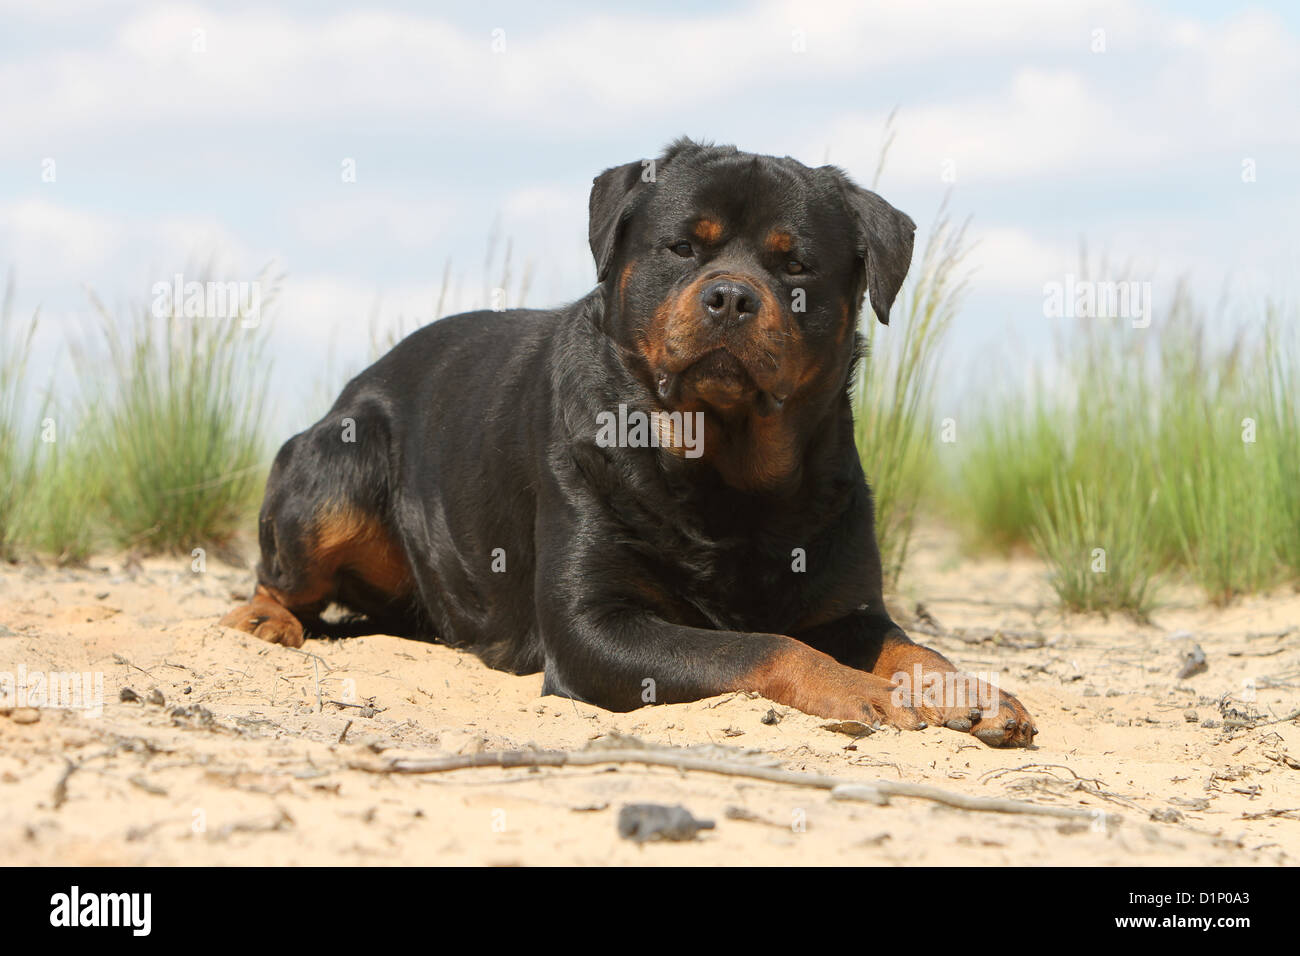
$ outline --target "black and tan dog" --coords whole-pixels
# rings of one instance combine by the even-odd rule
[[[472,650],[493,668],[545,674],[543,690],[616,710],[745,690],[819,716],[967,730],[989,745],[1028,745],[1038,729],[1017,699],[961,674],[941,655],[912,642],[886,614],[869,490],[855,450],[848,390],[860,349],[856,324],[865,294],[884,323],[912,259],[914,223],[838,170],[682,140],[653,162],[635,162],[601,173],[591,191],[589,236],[600,285],[584,299],[562,309],[471,313],[437,321],[411,335],[348,385],[325,418],[284,445],[274,463],[260,517],[261,560],[255,597],[222,621],[266,640],[297,647],[332,601],[366,615],[378,631],[427,637]]]

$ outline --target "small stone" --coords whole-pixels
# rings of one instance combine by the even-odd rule
[[[864,722],[852,720],[829,722],[820,726],[824,729],[857,738],[868,736],[874,733],[874,728]]]
[[[12,710],[10,714],[10,719],[14,722],[20,724],[32,724],[38,722],[40,718],[40,713],[38,709],[29,707],[20,707]]]
[[[1177,676],[1177,680],[1184,680],[1205,672],[1208,668],[1208,662],[1204,650],[1197,644],[1193,644],[1190,650],[1184,653],[1181,666]]]
[[[152,705],[159,706],[165,706],[165,697],[160,689],[154,688],[149,693],[146,698],[146,702]]]
[[[1184,711],[1184,718],[1187,723],[1195,723],[1199,722],[1199,716],[1196,710],[1190,708]]]
[[[715,825],[714,821],[695,818],[685,807],[650,804],[632,804],[623,806],[619,814],[617,825],[620,837],[639,843],[651,841],[666,841],[681,842],[693,840],[700,830],[713,829]]]
[[[119,700],[122,702],[139,703],[141,700],[140,696],[130,687],[123,687],[119,694]]]
[[[859,801],[883,806],[889,804],[889,797],[877,788],[867,784],[841,784],[831,788],[830,797],[834,800]]]

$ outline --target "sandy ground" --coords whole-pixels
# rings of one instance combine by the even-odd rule
[[[466,652],[385,636],[309,641],[305,653],[271,646],[215,622],[251,584],[251,572],[213,563],[196,575],[185,560],[105,558],[80,571],[21,564],[0,569],[0,676],[73,671],[104,675],[103,713],[24,707],[0,709],[0,860],[12,864],[1045,864],[1293,865],[1300,856],[1300,721],[1281,719],[1300,710],[1300,597],[1289,591],[1212,610],[1177,592],[1148,628],[1120,618],[1064,617],[1053,609],[1041,566],[1029,560],[962,560],[949,536],[928,530],[894,611],[915,633],[968,669],[993,673],[1031,709],[1041,732],[1033,750],[992,750],[953,730],[880,731],[857,740],[823,728],[825,722],[744,694],[619,714],[540,694],[541,676],[516,677],[488,670]],[[421,776],[369,772],[390,757],[522,748],[581,749],[615,735],[854,781],[880,779],[930,784],[957,793],[1100,811],[1093,822],[955,809],[928,801],[896,797],[886,806],[833,798],[823,790],[644,766],[469,770]],[[680,804],[717,825],[689,842],[636,844],[617,835],[619,809],[642,802]],[[1192,677],[1176,676],[1192,644],[1202,647],[1208,667]]]

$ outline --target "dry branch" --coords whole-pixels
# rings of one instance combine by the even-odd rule
[[[661,749],[594,749],[585,751],[529,750],[502,751],[434,758],[393,758],[383,763],[359,760],[350,762],[351,768],[378,773],[420,774],[442,773],[481,767],[522,768],[579,766],[627,763],[669,767],[681,771],[694,771],[830,790],[833,796],[864,799],[882,803],[893,797],[925,800],[968,811],[1037,815],[1094,821],[1100,817],[1108,824],[1119,823],[1119,817],[1081,808],[1045,806],[1007,799],[969,796],[926,785],[881,780],[857,781],[708,758]]]

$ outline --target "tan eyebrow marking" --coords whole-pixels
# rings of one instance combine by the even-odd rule
[[[766,238],[765,245],[766,250],[770,252],[777,252],[786,253],[790,252],[793,246],[793,237],[787,232],[779,230],[772,230]]]
[[[707,242],[714,242],[721,236],[723,229],[722,225],[718,220],[707,218],[703,218],[696,223],[693,230],[695,236],[701,240]]]

